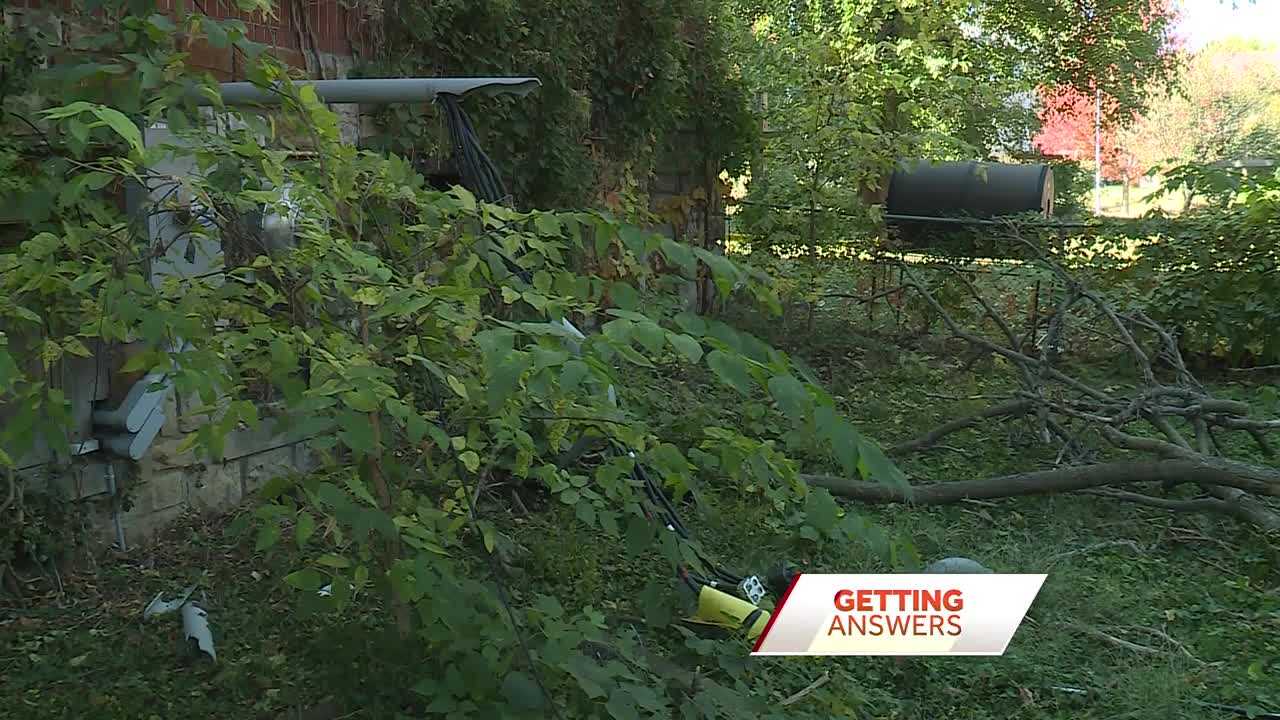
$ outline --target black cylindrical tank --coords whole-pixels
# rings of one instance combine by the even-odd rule
[[[886,201],[887,219],[899,244],[906,249],[966,257],[1017,257],[1021,247],[1011,243],[1001,229],[990,224],[966,224],[964,218],[983,220],[1032,212],[1048,217],[1052,215],[1054,191],[1052,169],[1045,164],[1011,164],[976,162],[948,162],[906,161],[892,175]]]
[[[975,162],[944,162],[910,161],[901,165],[892,175],[885,209],[889,214],[931,217],[965,217],[988,218],[1036,211],[1051,217],[1053,209],[1053,175],[1048,165]]]

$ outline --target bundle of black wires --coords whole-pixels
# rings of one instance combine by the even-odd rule
[[[452,94],[438,94],[435,100],[443,111],[451,142],[452,161],[465,186],[483,201],[491,203],[503,203],[508,199],[507,192],[497,168],[481,147],[469,118],[459,104],[460,97]]]
[[[699,559],[710,576],[705,576],[685,568],[680,568],[680,575],[686,581],[690,579],[705,585],[720,586],[727,585],[735,588],[743,582],[743,578],[728,571],[705,555],[693,541],[687,528],[682,521],[671,500],[637,458],[632,467],[632,476],[641,486],[648,501],[661,525],[666,527],[691,547],[694,553]],[[611,448],[615,456],[635,456],[624,447],[615,441],[611,441]]]

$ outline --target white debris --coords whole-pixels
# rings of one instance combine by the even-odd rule
[[[950,557],[933,562],[922,571],[928,574],[987,574],[993,572],[976,561],[962,557]]]
[[[189,601],[181,607],[184,632],[184,637],[189,641],[194,639],[199,649],[208,655],[216,662],[216,655],[213,640],[208,621],[208,614],[204,609]]]

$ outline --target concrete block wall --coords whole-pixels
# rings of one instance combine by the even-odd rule
[[[119,513],[119,522],[126,545],[144,544],[169,522],[186,511],[220,512],[236,506],[273,478],[309,470],[314,464],[304,438],[286,433],[277,433],[274,421],[266,418],[257,429],[242,429],[228,434],[222,460],[213,460],[182,448],[189,432],[179,428],[193,425],[180,416],[166,426],[146,457],[136,463],[117,461],[117,472],[123,492],[129,498],[130,506]],[[103,536],[119,541],[114,527]]]
[[[175,431],[157,440],[149,454],[137,463],[96,453],[62,467],[47,465],[28,469],[19,474],[26,486],[34,490],[51,489],[61,497],[79,504],[93,544],[99,548],[123,544],[125,550],[145,545],[165,526],[187,511],[218,513],[237,506],[273,478],[306,471],[314,467],[314,459],[303,438],[272,435],[268,420],[261,429],[235,431],[228,437],[225,457],[217,462],[180,449],[186,437]]]

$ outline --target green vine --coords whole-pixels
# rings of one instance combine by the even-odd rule
[[[614,4],[584,1],[515,3],[507,0],[427,2],[393,2],[384,7],[384,43],[360,70],[370,75],[537,76],[543,87],[525,99],[489,100],[474,117],[490,152],[506,172],[515,196],[524,207],[575,207],[591,203],[618,189],[617,167],[630,166],[635,175],[646,180],[661,153],[672,150],[719,163],[732,174],[746,167],[756,138],[747,92],[730,54],[735,25],[733,16],[725,16],[718,2],[661,0]],[[428,112],[407,108],[389,108],[381,113],[379,147],[410,157],[439,151],[438,121]]]

